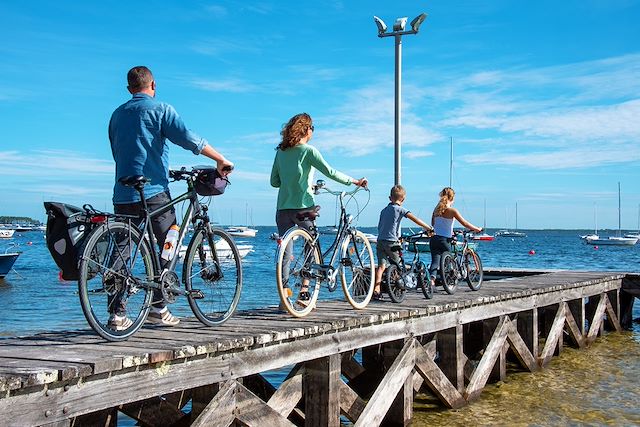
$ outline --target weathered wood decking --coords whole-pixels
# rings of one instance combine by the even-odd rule
[[[582,348],[596,338],[608,326],[619,331],[621,315],[629,317],[631,297],[620,299],[624,280],[634,284],[638,280],[622,273],[559,271],[485,282],[481,291],[472,292],[462,284],[455,296],[437,292],[433,300],[426,300],[420,292],[410,291],[404,304],[372,303],[365,310],[355,311],[345,302],[320,300],[317,309],[305,319],[295,319],[272,308],[238,313],[224,325],[210,329],[191,318],[172,328],[145,327],[125,343],[106,343],[89,330],[43,334],[31,337],[0,340],[0,425],[114,425],[118,409],[148,425],[231,425],[235,421],[245,425],[290,425],[339,425],[341,413],[358,425],[377,425],[385,419],[401,425],[410,421],[413,393],[423,387],[430,389],[447,407],[460,407],[477,396],[488,381],[505,377],[507,361],[512,358],[526,370],[535,371],[561,350],[565,339]],[[292,366],[287,379],[276,389],[261,376],[265,371]]]

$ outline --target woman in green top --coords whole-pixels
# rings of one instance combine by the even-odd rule
[[[309,210],[316,206],[313,195],[312,188],[314,181],[313,171],[316,169],[326,176],[342,184],[348,185],[353,184],[364,187],[368,184],[366,178],[356,179],[334,169],[324,160],[318,149],[308,144],[313,135],[314,129],[311,117],[305,112],[292,117],[283,127],[281,132],[282,140],[278,146],[271,173],[271,185],[279,189],[277,203],[276,222],[279,235],[283,236],[294,224],[309,230],[312,224],[311,220],[298,218],[297,213]],[[307,283],[302,283],[298,301],[302,304],[309,300],[309,294],[307,290]],[[287,266],[283,266],[283,271],[288,271]]]
[[[271,173],[271,185],[279,189],[278,194],[276,220],[278,232],[281,236],[292,226],[297,225],[307,228],[311,225],[310,221],[299,221],[296,216],[297,212],[307,210],[315,206],[312,188],[314,181],[313,171],[316,169],[329,178],[346,185],[354,184],[363,187],[367,185],[367,178],[355,179],[332,168],[323,158],[318,149],[308,144],[313,135],[314,129],[311,117],[306,113],[301,113],[291,118],[284,126],[281,132],[282,140],[278,146]]]

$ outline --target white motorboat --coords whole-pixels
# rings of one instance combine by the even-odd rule
[[[227,233],[235,237],[255,237],[258,230],[250,228],[246,226],[232,226],[224,229]]]
[[[0,238],[12,238],[15,232],[15,230],[11,229],[0,229]]]
[[[220,239],[216,244],[217,257],[221,260],[228,259],[232,259],[232,253],[230,248],[226,241]],[[242,258],[246,257],[249,253],[254,252],[253,245],[247,245],[241,244],[237,246],[240,257]],[[182,245],[178,253],[179,259],[184,260],[188,246],[186,245]],[[211,256],[209,245],[205,245],[205,250],[207,253],[207,257],[210,258]]]

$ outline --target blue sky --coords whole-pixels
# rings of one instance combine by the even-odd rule
[[[418,35],[403,37],[402,183],[408,189],[407,207],[419,216],[429,217],[441,188],[449,183],[450,137],[454,143],[453,186],[457,192],[456,205],[470,221],[482,225],[485,200],[487,227],[514,227],[517,202],[519,228],[594,228],[594,213],[600,228],[617,228],[617,182],[622,182],[622,228],[637,229],[640,204],[640,42],[640,2],[635,0],[529,1],[313,1],[149,1],[138,4],[116,1],[10,1],[0,3],[0,121],[0,184],[1,214],[30,216],[44,221],[43,200],[56,200],[110,209],[114,167],[107,137],[107,124],[113,109],[127,100],[126,71],[134,65],[148,65],[156,75],[158,99],[173,104],[189,127],[237,164],[228,193],[213,202],[214,221],[244,223],[247,209],[255,225],[273,225],[276,193],[269,185],[269,174],[282,123],[303,110],[314,117],[316,131],[312,141],[332,166],[355,177],[367,176],[371,183],[371,199],[360,219],[360,225],[375,225],[393,182],[394,39],[378,39],[373,14],[392,24],[396,17],[429,14]],[[171,166],[202,164],[206,160],[172,145]],[[321,223],[333,223],[334,201],[324,195],[317,201],[324,206]]]

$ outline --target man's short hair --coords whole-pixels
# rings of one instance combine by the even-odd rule
[[[393,202],[403,199],[406,197],[406,191],[403,186],[399,185],[395,185],[391,188],[390,193],[390,197]]]
[[[127,75],[128,86],[131,91],[136,92],[142,90],[146,88],[150,85],[153,80],[153,76],[150,70],[145,66],[137,66],[130,69]]]

